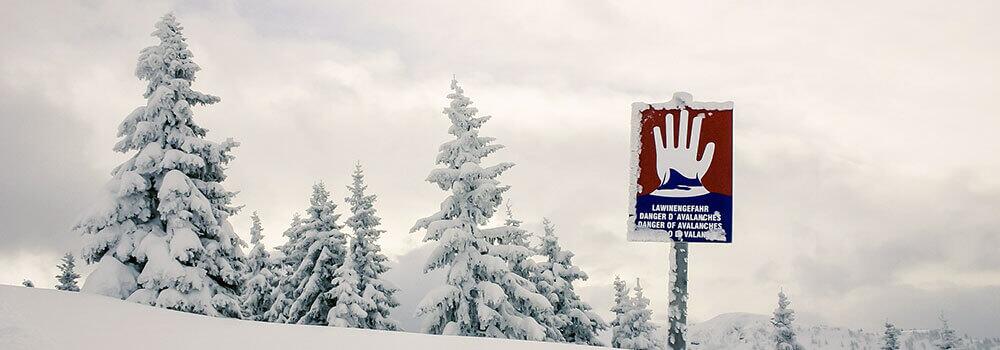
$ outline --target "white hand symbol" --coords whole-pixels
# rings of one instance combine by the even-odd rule
[[[681,110],[680,117],[677,147],[674,146],[673,114],[666,114],[665,119],[666,132],[665,138],[661,138],[661,132],[659,127],[653,127],[653,135],[656,152],[657,173],[661,181],[661,186],[669,182],[672,170],[687,179],[697,180],[699,185],[692,187],[680,185],[675,189],[658,189],[651,194],[655,195],[673,197],[687,197],[701,195],[708,192],[701,186],[700,181],[708,169],[714,156],[715,144],[711,142],[706,145],[701,159],[697,158],[700,141],[701,130],[704,114],[699,114],[694,118],[689,143],[688,139],[688,130],[689,114],[687,110]]]

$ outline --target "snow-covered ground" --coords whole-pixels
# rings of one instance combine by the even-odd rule
[[[136,304],[102,296],[45,289],[0,285],[0,350],[39,349],[100,349],[129,348],[183,350],[206,349],[220,350],[273,349],[498,349],[528,350],[593,349],[597,348],[559,344],[464,337],[436,336],[422,334],[266,323],[208,317]],[[748,313],[727,313],[690,327],[691,349],[705,350],[728,349],[742,350],[757,349],[771,349],[771,326],[768,316]],[[795,327],[799,341],[808,349],[878,349],[881,330],[865,330],[801,324]],[[938,336],[935,331],[904,330],[902,338],[903,349],[930,350]],[[1000,339],[966,339],[966,349],[1000,349]]]
[[[122,301],[102,296],[53,290],[0,285],[0,350],[93,349],[195,350],[200,349],[227,350],[268,349],[404,349],[408,350],[433,349],[501,349],[524,350],[595,349],[588,347],[560,344],[463,337],[439,336],[399,332],[390,332],[315,326],[289,325],[216,318],[179,312]]]

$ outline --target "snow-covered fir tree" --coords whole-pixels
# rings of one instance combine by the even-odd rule
[[[107,188],[110,200],[75,226],[84,236],[83,259],[89,263],[101,262],[83,287],[90,285],[95,291],[141,303],[208,315],[238,317],[240,313],[238,289],[242,285],[243,243],[233,230],[227,219],[239,209],[230,204],[235,194],[223,188],[225,166],[233,159],[230,151],[239,144],[230,139],[220,143],[205,140],[207,130],[196,124],[192,114],[192,107],[218,102],[220,98],[193,90],[191,86],[200,67],[193,62],[179,24],[173,14],[166,14],[156,25],[153,34],[160,42],[140,52],[136,69],[137,78],[149,82],[143,94],[147,102],[130,113],[119,126],[118,134],[121,138],[113,150],[123,153],[134,152],[130,158],[113,170],[113,177]],[[89,281],[98,275],[102,281]]]
[[[80,275],[75,272],[75,258],[73,254],[68,253],[63,256],[61,263],[57,266],[60,270],[60,275],[55,276],[60,284],[55,285],[58,290],[78,292],[80,290],[76,280],[80,278]]]
[[[935,343],[938,349],[944,350],[953,349],[957,349],[961,347],[962,341],[955,331],[955,330],[950,327],[948,319],[942,314],[940,315],[940,319],[942,326],[938,331],[940,338]]]
[[[531,315],[552,314],[552,307],[546,298],[538,293],[532,282],[512,271],[511,262],[519,261],[531,255],[531,250],[524,246],[509,243],[524,231],[516,227],[506,226],[484,228],[502,201],[502,195],[509,187],[501,184],[496,178],[514,165],[510,163],[482,165],[484,158],[503,147],[492,138],[480,136],[479,129],[488,120],[489,116],[477,116],[477,109],[473,107],[456,80],[452,80],[449,106],[443,110],[451,122],[448,132],[456,138],[440,146],[437,161],[441,166],[431,172],[427,179],[449,193],[448,197],[441,203],[439,211],[417,222],[410,232],[426,229],[424,241],[435,241],[436,245],[424,270],[447,269],[445,284],[429,292],[418,306],[417,314],[423,321],[422,330],[427,333],[539,340],[546,339],[547,329]]]
[[[35,287],[34,283],[29,279],[25,279],[21,282],[24,287],[33,288]]]
[[[327,316],[327,324],[331,326],[354,328],[367,328],[367,318],[370,310],[375,308],[373,300],[362,296],[359,289],[360,279],[352,257],[345,260],[343,264],[334,271],[331,289],[320,296],[325,304],[333,305],[330,309]]]
[[[885,350],[900,350],[900,342],[901,330],[891,323],[887,321],[884,326],[884,331],[882,339],[882,343],[880,349]]]
[[[564,341],[571,343],[603,346],[598,333],[607,328],[607,325],[588,303],[584,302],[574,289],[573,282],[578,281],[584,281],[588,279],[588,275],[572,263],[573,252],[562,249],[555,234],[555,226],[545,217],[543,221],[544,234],[539,252],[546,260],[538,265],[540,280],[538,284],[539,292],[546,296],[553,306],[559,331]]]
[[[539,284],[546,280],[542,273],[541,265],[537,264],[530,256],[538,254],[537,249],[532,248],[530,241],[531,234],[520,226],[524,223],[514,216],[512,206],[508,200],[505,204],[506,214],[504,221],[504,225],[510,228],[510,234],[498,240],[498,243],[528,249],[531,255],[508,255],[508,264],[512,272],[530,282],[537,291],[548,299],[552,299],[547,294],[541,290]],[[517,310],[525,313],[545,328],[545,340],[553,342],[566,342],[561,330],[566,326],[563,319],[554,314],[556,310],[554,305],[552,311],[534,308],[529,304],[525,304]]]
[[[299,213],[294,213],[289,228],[284,231],[282,235],[288,239],[288,243],[280,246],[276,247],[277,251],[281,253],[282,265],[291,265],[284,262],[291,262],[292,257],[294,256],[301,260],[301,256],[296,250],[294,245],[288,244],[299,237],[303,231],[299,228],[303,223],[303,219]],[[313,189],[315,192],[315,185]]]
[[[345,199],[350,207],[351,215],[345,224],[353,230],[353,236],[349,250],[353,261],[352,265],[357,272],[358,288],[367,302],[359,305],[365,307],[365,314],[357,327],[362,328],[386,330],[399,330],[399,323],[390,316],[391,310],[399,305],[395,295],[398,289],[382,278],[383,274],[389,270],[387,257],[382,253],[378,240],[385,231],[379,228],[381,221],[374,206],[377,195],[366,193],[367,187],[360,162],[352,175],[352,183],[348,188],[350,196]]]
[[[774,338],[776,350],[799,350],[803,348],[796,339],[796,335],[793,326],[793,322],[795,318],[794,311],[789,307],[790,301],[782,290],[778,292],[778,306],[775,310],[771,321],[775,329]]]
[[[621,348],[622,342],[626,334],[632,333],[625,321],[625,315],[631,308],[632,301],[627,287],[627,283],[617,275],[613,283],[614,291],[614,304],[611,310],[614,314],[614,318],[611,322],[610,327],[612,332],[611,347],[616,348]]]
[[[329,311],[333,306],[332,300],[319,297],[324,293],[331,290],[334,271],[344,263],[346,257],[346,248],[345,235],[339,230],[343,227],[337,223],[340,215],[335,213],[336,206],[330,199],[330,194],[322,183],[315,184],[310,201],[311,205],[306,211],[307,217],[297,221],[284,233],[290,240],[279,249],[286,254],[284,263],[293,271],[287,276],[281,279],[275,292],[275,300],[270,309],[265,314],[265,319],[275,322],[321,325],[326,325]]]
[[[271,260],[272,271],[275,275],[274,287],[271,292],[271,308],[264,313],[263,320],[265,321],[283,323],[287,321],[285,313],[295,297],[290,294],[294,292],[294,286],[286,282],[298,266],[303,256],[294,251],[296,246],[292,244],[293,238],[297,239],[301,233],[299,228],[302,224],[303,220],[299,213],[294,213],[289,228],[282,233],[289,240],[284,244],[276,247],[276,253]]]
[[[651,322],[652,312],[649,308],[649,299],[644,297],[642,288],[638,278],[634,288],[635,296],[631,298],[631,302],[628,309],[624,314],[620,331],[622,334],[619,340],[620,344],[619,347],[625,349],[657,350],[662,348],[661,344],[657,341],[656,334],[658,327]]]
[[[252,248],[247,257],[247,268],[245,276],[246,283],[241,296],[243,317],[245,319],[260,321],[265,320],[264,314],[268,311],[273,303],[273,293],[277,277],[271,270],[272,265],[270,255],[267,250],[261,242],[263,238],[263,228],[259,217],[256,211],[251,214],[251,226],[250,233]]]
[[[531,247],[529,239],[531,235],[528,231],[524,230],[521,226],[523,222],[514,216],[512,207],[508,201],[505,205],[506,213],[503,225],[509,228],[508,234],[495,240],[499,243],[523,248],[528,250],[529,254],[524,256],[518,255],[511,256],[508,262],[513,272],[526,279],[531,280],[536,273],[538,265],[529,257],[535,253]]]

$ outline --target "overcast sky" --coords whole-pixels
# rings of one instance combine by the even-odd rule
[[[690,91],[698,101],[735,101],[734,244],[692,246],[690,312],[696,321],[727,312],[770,313],[783,287],[803,320],[872,330],[888,318],[904,328],[937,328],[937,315],[943,311],[960,331],[975,336],[1000,336],[1000,140],[996,99],[1000,94],[998,2],[842,1],[809,5],[801,1],[652,3],[570,1],[466,3],[419,1],[328,2],[245,2],[19,1],[4,4],[0,17],[0,165],[0,283],[17,284],[25,277],[50,288],[59,254],[77,249],[78,237],[69,230],[124,156],[111,151],[118,123],[140,103],[144,84],[133,76],[138,50],[155,43],[152,24],[168,10],[177,13],[201,70],[195,88],[222,97],[222,103],[195,109],[195,117],[215,141],[231,137],[241,142],[225,184],[248,210],[232,220],[246,234],[249,210],[260,211],[269,247],[279,244],[293,213],[306,208],[311,184],[323,180],[342,199],[354,161],[364,162],[387,232],[381,244],[397,263],[391,276],[405,291],[401,319],[409,319],[413,304],[434,279],[420,278],[422,234],[407,233],[415,220],[434,212],[445,193],[423,179],[432,168],[438,145],[449,138],[447,118],[440,113],[454,73],[482,113],[494,116],[481,132],[507,146],[488,162],[512,161],[518,164],[502,177],[516,213],[536,233],[543,216],[553,219],[564,245],[592,278],[580,286],[585,298],[607,315],[613,277],[642,278],[658,320],[665,320],[667,244],[625,242],[630,102],[664,102],[676,91]]]

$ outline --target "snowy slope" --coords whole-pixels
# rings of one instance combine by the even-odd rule
[[[147,350],[178,350],[211,349],[216,350],[279,349],[493,349],[533,350],[593,349],[597,348],[544,343],[461,337],[433,336],[420,334],[264,323],[207,317],[145,306],[96,295],[0,285],[0,350],[38,349],[91,349],[124,348],[138,345]],[[705,350],[726,349],[740,350],[771,349],[771,327],[768,316],[748,313],[730,313],[690,326],[691,349]],[[847,328],[800,324],[797,328],[798,339],[808,349],[878,349],[880,334]],[[905,330],[902,337],[904,349],[931,350],[938,335],[935,331]],[[966,339],[967,349],[1000,349],[1000,339]]]
[[[726,313],[709,320],[689,327],[692,349],[706,350],[723,349],[745,350],[756,349],[772,349],[772,329],[769,316],[746,313]],[[879,349],[881,333],[821,325],[798,324],[796,328],[797,339],[807,349],[823,350],[832,349]],[[937,349],[932,345],[939,337],[936,331],[914,330],[903,330],[901,341],[904,349]],[[1000,349],[1000,339],[965,339],[967,349]]]
[[[463,337],[455,337],[328,327],[275,324],[207,317],[146,306],[90,294],[0,285],[0,350],[83,349],[106,349],[139,348],[146,350],[189,350],[202,349],[225,350],[270,349],[417,349],[461,349],[566,350],[591,348],[571,345]]]

